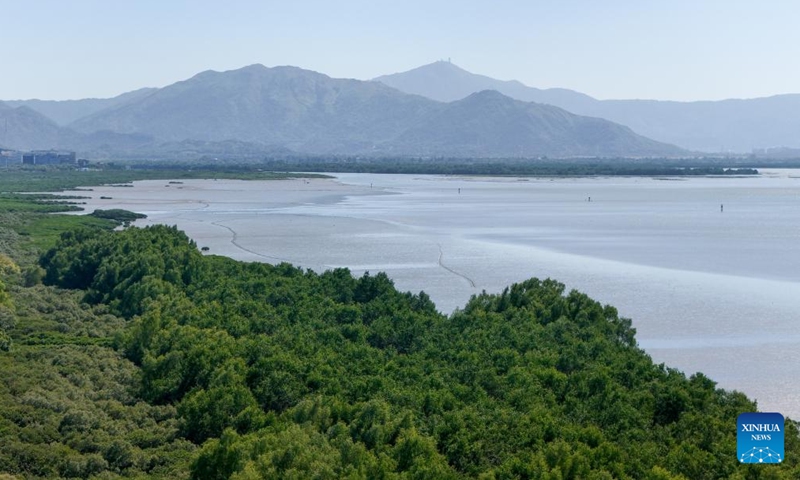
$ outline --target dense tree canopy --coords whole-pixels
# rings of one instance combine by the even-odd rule
[[[481,294],[448,318],[438,313],[426,294],[399,293],[385,273],[354,278],[343,268],[319,274],[284,264],[274,266],[201,255],[195,244],[175,228],[159,226],[115,232],[79,231],[63,235],[57,245],[42,257],[46,283],[81,290],[86,302],[128,320],[115,336],[114,345],[138,369],[134,395],[146,414],[176,419],[164,433],[187,444],[162,441],[108,445],[95,457],[82,459],[83,477],[94,465],[115,466],[117,472],[148,471],[146,444],[190,453],[187,445],[200,447],[191,457],[190,475],[199,479],[230,478],[528,478],[573,479],[647,478],[652,479],[799,478],[796,424],[787,421],[787,462],[778,468],[748,467],[736,463],[735,418],[757,407],[742,394],[717,389],[714,382],[701,374],[690,376],[655,363],[636,345],[634,329],[616,311],[554,281],[533,279],[511,286],[498,295]],[[73,414],[63,428],[87,424],[93,417]]]

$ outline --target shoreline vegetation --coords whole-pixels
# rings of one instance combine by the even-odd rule
[[[67,190],[91,190],[91,186],[108,185],[119,187],[128,186],[131,182],[139,180],[230,179],[245,180],[277,180],[297,178],[328,178],[327,176],[311,173],[297,173],[269,172],[248,167],[190,168],[172,165],[168,168],[132,168],[128,165],[105,164],[94,169],[80,170],[65,166],[34,167],[20,166],[4,170],[0,178],[0,224],[8,228],[7,232],[13,232],[20,255],[31,257],[33,251],[41,251],[51,247],[62,232],[74,228],[86,227],[111,229],[139,218],[139,213],[115,210],[106,211],[92,215],[49,215],[54,213],[77,212],[82,211],[80,196],[55,193]],[[0,248],[5,246],[0,237]]]
[[[165,180],[208,179],[269,180],[297,178],[327,178],[326,176],[312,173],[295,174],[286,172],[272,172],[250,166],[222,167],[204,166],[195,167],[176,165],[161,167],[153,165],[102,164],[93,169],[79,170],[69,167],[29,167],[17,166],[13,169],[6,169],[0,177],[0,195],[12,195],[25,192],[54,192],[84,188],[99,185],[108,185],[120,187],[128,186],[130,182],[141,180]]]
[[[384,174],[484,175],[501,176],[578,177],[595,176],[707,176],[758,175],[758,169],[744,166],[733,166],[708,162],[663,160],[653,161],[637,161],[629,159],[571,159],[566,161],[542,159],[535,160],[509,159],[502,160],[492,159],[381,159],[357,158],[321,159],[268,160],[262,164],[263,168],[277,172],[373,173]]]
[[[56,209],[71,210],[69,205],[51,203],[53,196],[1,193],[0,198],[0,464],[0,478],[366,478],[405,479],[517,478],[584,479],[639,478],[654,480],[800,478],[800,439],[796,422],[786,419],[786,463],[776,467],[738,465],[736,458],[736,416],[757,408],[743,393],[723,390],[701,373],[689,375],[654,362],[637,345],[631,320],[619,317],[617,311],[553,280],[532,279],[507,287],[500,295],[479,294],[450,316],[441,315],[425,293],[400,293],[384,273],[354,278],[346,268],[317,273],[285,264],[248,263],[201,253],[197,245],[173,226],[114,229],[137,214],[118,210],[93,216],[51,215]],[[43,191],[105,183],[124,184],[145,175],[179,181],[172,171],[123,171],[83,176],[63,172],[61,177],[0,177],[0,192]]]
[[[757,168],[787,168],[800,165],[798,162],[765,162],[761,160],[746,161],[740,158],[687,158],[681,159],[663,158],[659,159],[607,158],[532,159],[514,158],[456,158],[340,156],[315,157],[292,156],[288,157],[267,157],[259,161],[255,160],[240,162],[211,162],[204,158],[195,161],[158,164],[132,161],[124,163],[127,168],[146,170],[184,168],[212,171],[223,169],[234,172],[317,173],[352,173],[407,174],[517,176],[567,177],[608,176],[704,176],[759,175]],[[123,164],[115,164],[116,169]]]

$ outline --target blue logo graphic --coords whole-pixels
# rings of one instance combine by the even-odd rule
[[[737,425],[737,458],[740,463],[750,463],[779,464],[784,461],[784,417],[779,413],[744,413],[738,416]]]

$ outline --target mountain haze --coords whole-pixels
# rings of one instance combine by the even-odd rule
[[[86,134],[79,133],[69,128],[60,126],[40,113],[26,106],[12,108],[0,101],[0,144],[7,148],[18,150],[41,150],[58,149],[78,151],[82,154],[104,152],[108,154],[100,156],[105,159],[119,152],[146,147],[153,148],[153,138],[149,136],[122,134],[107,131],[93,132]]]
[[[679,155],[683,153],[679,148],[657,142],[635,134],[628,128],[602,119],[575,115],[560,108],[548,105],[518,101],[493,90],[487,90],[470,95],[464,99],[447,104],[438,112],[409,129],[391,144],[393,149],[417,155],[502,156],[510,157],[569,156],[651,156],[658,152],[664,155]]]
[[[662,141],[705,152],[732,152],[748,153],[757,148],[782,147],[800,148],[800,94],[788,94],[754,99],[734,99],[714,101],[681,102],[645,100],[605,100],[577,107],[573,110],[578,114],[602,117],[628,126],[638,133]]]
[[[790,94],[756,99],[686,102],[643,100],[599,100],[571,90],[555,89],[539,90],[515,81],[502,81],[471,73],[447,62],[436,62],[409,71],[380,77],[374,79],[402,91],[438,100],[456,100],[488,88],[493,89],[518,100],[546,103],[563,108],[575,114],[599,117],[627,126],[637,133],[656,140],[673,144],[689,149],[710,152],[731,151],[748,153],[753,149],[779,146],[800,148],[800,94]]]
[[[261,65],[253,65],[238,70],[223,72],[206,71],[186,80],[163,88],[145,98],[116,109],[99,113],[75,122],[72,126],[82,132],[109,130],[121,133],[145,133],[166,141],[179,141],[188,139],[209,141],[236,140],[276,145],[309,152],[345,152],[369,150],[376,144],[393,138],[437,107],[438,103],[416,96],[408,95],[378,83],[332,78],[325,75],[293,67],[268,68]]]
[[[471,73],[449,62],[439,61],[405,72],[378,77],[373,80],[380,82],[404,92],[419,95],[442,102],[450,102],[462,99],[474,93],[486,90],[494,90],[517,100],[555,105],[570,110],[571,105],[589,104],[597,101],[591,97],[571,90],[556,88],[543,90],[527,86],[517,81],[502,81],[487,76]]]
[[[691,102],[643,100],[600,100],[566,89],[536,89],[515,81],[503,81],[465,71],[451,63],[440,61],[401,73],[383,76],[369,82],[335,78],[295,67],[268,68],[258,64],[226,72],[207,71],[160,89],[141,89],[112,98],[62,101],[30,100],[0,102],[0,144],[19,149],[71,148],[85,151],[126,152],[143,147],[148,154],[157,154],[160,144],[169,143],[171,152],[185,140],[208,146],[215,154],[229,142],[244,142],[246,151],[292,151],[300,153],[384,155],[388,154],[487,155],[535,155],[583,156],[592,151],[598,156],[640,156],[685,155],[671,146],[650,142],[633,134],[696,151],[749,153],[753,148],[800,147],[800,93],[753,99]],[[601,118],[631,128],[618,130],[600,122],[581,122],[588,130],[576,129],[573,121],[564,123],[534,120],[537,115],[519,117],[523,124],[505,121],[515,116],[496,117],[497,124],[487,121],[479,107],[446,106],[489,89],[517,100],[560,107],[576,115]],[[448,119],[449,125],[432,118]],[[432,131],[445,136],[435,139]],[[466,129],[458,134],[455,127]]]
[[[100,99],[94,98],[75,100],[65,100],[61,101],[32,99],[28,100],[16,100],[4,101],[8,106],[15,107],[26,106],[38,112],[52,120],[59,125],[64,126],[79,119],[107,109],[114,108],[147,95],[155,91],[155,88],[144,88],[125,93],[112,98]]]
[[[13,108],[0,101],[0,143],[7,148],[25,150],[47,148],[61,148],[73,141],[74,132],[59,126],[55,122],[30,108],[25,106]]]
[[[26,105],[15,108],[2,104],[0,119],[0,143],[18,149],[70,148],[90,156],[138,158],[186,158],[193,156],[257,158],[264,155],[325,154],[388,156],[393,155],[479,157],[598,156],[677,156],[687,153],[673,146],[646,139],[621,126],[598,118],[581,117],[553,106],[516,100],[492,90],[482,91],[457,102],[446,103],[403,92],[379,82],[332,78],[322,74],[289,66],[269,68],[258,64],[225,72],[207,71],[160,89],[141,90],[103,101],[106,106],[63,127]],[[74,114],[80,109],[97,108],[97,100],[83,103],[33,103],[55,109],[59,115]]]
[[[114,109],[108,109],[74,122],[70,127],[85,133],[107,130],[121,134],[149,135],[163,142],[236,140],[283,147],[302,153],[324,154],[477,155],[485,156],[554,155],[647,156],[680,155],[680,149],[640,138],[629,130],[598,119],[581,119],[568,113],[539,105],[520,103],[497,93],[478,95],[468,103],[451,105],[404,93],[377,82],[330,78],[322,74],[294,67],[268,67],[252,65],[236,70],[224,72],[207,71]]]

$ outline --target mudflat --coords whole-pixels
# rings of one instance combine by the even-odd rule
[[[509,284],[535,276],[554,278],[618,308],[623,316],[632,318],[639,343],[655,360],[691,373],[700,370],[727,388],[741,390],[758,400],[761,408],[800,418],[800,333],[796,330],[800,293],[800,184],[796,173],[775,171],[753,178],[569,178],[555,179],[448,177],[439,176],[344,174],[332,179],[261,181],[201,180],[136,182],[134,187],[93,187],[86,208],[124,208],[149,215],[136,225],[158,223],[178,226],[209,252],[247,261],[288,262],[319,271],[336,267],[348,267],[355,273],[386,271],[401,290],[426,291],[443,313],[451,312],[480,291],[497,292]]]

